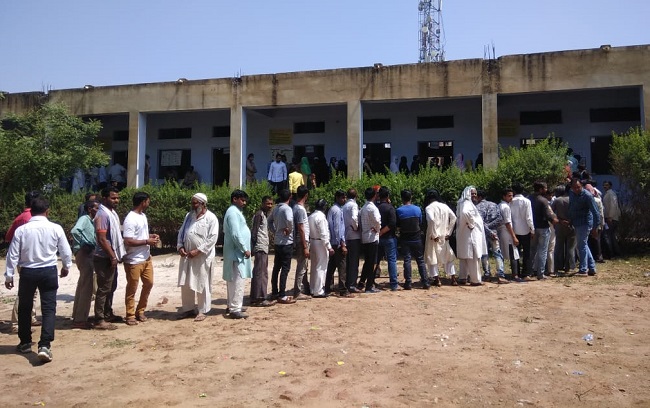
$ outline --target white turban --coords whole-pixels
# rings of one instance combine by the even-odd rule
[[[208,200],[206,195],[202,193],[197,193],[193,195],[192,198],[202,202],[203,204],[207,204]]]

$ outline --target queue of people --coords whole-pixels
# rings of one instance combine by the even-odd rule
[[[247,193],[238,189],[233,191],[223,221],[224,240],[222,277],[227,285],[227,318],[247,319],[244,303],[245,280],[250,279],[250,307],[264,307],[326,297],[354,298],[357,294],[442,287],[440,265],[451,286],[466,285],[479,286],[490,279],[499,284],[558,276],[577,268],[576,276],[596,276],[596,263],[603,260],[598,246],[589,247],[589,238],[599,239],[601,234],[616,255],[615,231],[621,213],[610,182],[605,183],[606,196],[601,201],[599,192],[590,184],[574,177],[567,186],[560,185],[551,193],[543,181],[534,182],[534,194],[525,198],[521,184],[503,190],[500,204],[487,201],[485,191],[469,185],[462,191],[454,212],[435,189],[426,190],[423,208],[413,204],[411,190],[400,191],[400,205],[392,204],[390,189],[380,186],[369,187],[362,193],[366,201],[359,207],[357,190],[336,190],[330,206],[326,198],[318,198],[311,214],[306,207],[311,189],[302,183],[292,192],[278,184],[276,204],[271,196],[263,197],[250,229],[242,212],[250,202]],[[72,250],[60,226],[48,221],[49,204],[37,191],[26,194],[25,211],[18,216],[9,231],[5,286],[12,290],[15,273],[21,276],[14,321],[20,340],[17,350],[22,353],[32,352],[32,326],[43,324],[37,354],[43,362],[51,361],[58,282],[57,258],[62,258],[61,278],[67,276],[73,253],[80,272],[72,315],[74,329],[116,330],[118,321],[132,327],[147,321],[146,310],[154,279],[151,247],[159,244],[160,236],[150,233],[146,213],[152,201],[146,192],[136,192],[132,198],[132,209],[122,222],[115,210],[121,198],[116,187],[104,188],[100,200],[88,194],[80,216],[72,231]],[[205,321],[212,308],[212,281],[220,225],[217,217],[209,208],[206,194],[194,193],[179,232],[176,246],[179,257],[178,284],[181,292],[180,318],[191,318],[196,322]],[[118,283],[118,263],[123,263],[126,283],[125,318],[114,314],[113,299]],[[389,283],[384,289],[376,283],[380,249],[387,264]],[[38,289],[41,300],[42,322],[36,321],[33,303]],[[293,287],[286,287],[294,252],[297,261]],[[267,291],[270,244],[274,249],[270,295]],[[404,259],[402,284],[398,281],[398,250]],[[412,260],[416,262],[420,283],[413,283]],[[496,272],[493,278],[488,256],[496,258]],[[505,272],[505,258],[510,262],[510,277]],[[89,317],[94,294],[93,318]],[[134,297],[141,284],[140,299]]]

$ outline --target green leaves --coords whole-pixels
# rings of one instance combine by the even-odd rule
[[[94,166],[107,164],[110,158],[95,141],[102,125],[97,121],[87,121],[70,114],[66,106],[61,104],[45,104],[39,108],[23,115],[10,115],[4,122],[5,129],[0,128],[0,161],[4,164],[0,170],[0,199],[3,203],[14,193],[25,190],[41,190],[48,185],[57,185],[61,177],[71,176],[77,168],[86,170]]]

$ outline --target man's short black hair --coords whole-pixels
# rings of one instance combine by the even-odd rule
[[[388,198],[390,194],[390,189],[389,191],[388,187],[383,186],[379,189],[378,193],[380,200],[382,200]]]
[[[522,184],[520,183],[514,183],[512,186],[512,187],[514,194],[523,194],[524,190],[524,188]]]
[[[335,192],[335,196],[334,194],[335,199],[338,199],[342,197],[346,197],[346,193],[345,191],[341,189],[337,189]]]
[[[547,188],[547,183],[543,181],[539,180],[534,182],[533,187],[534,191],[537,192],[541,191],[543,188]]]
[[[299,185],[296,192],[296,198],[297,200],[301,200],[303,198],[307,195],[309,191],[308,187],[304,185]]]
[[[287,189],[283,189],[278,192],[278,201],[283,203],[288,201],[291,195],[290,191]]]
[[[133,207],[137,207],[138,206],[143,202],[150,198],[149,194],[145,192],[136,192],[133,197],[132,201],[133,205]]]
[[[234,199],[243,198],[247,200],[248,200],[248,194],[244,191],[239,189],[235,189],[231,194],[231,203]]]
[[[410,202],[412,199],[412,194],[410,190],[406,189],[401,191],[401,198],[403,202]]]
[[[119,193],[119,189],[116,187],[112,186],[108,186],[101,191],[101,195],[104,199],[105,198],[109,197],[111,192]]]
[[[369,201],[373,199],[375,197],[376,193],[374,189],[375,188],[369,187],[365,190],[364,195],[365,199]]]
[[[41,215],[45,214],[45,213],[49,208],[49,204],[48,200],[43,197],[39,196],[32,199],[30,209],[32,216]]]
[[[34,198],[41,197],[40,191],[34,190],[31,191],[27,192],[25,195],[25,208],[31,208],[31,204]]]
[[[315,210],[323,211],[324,213],[327,208],[327,201],[324,199],[318,199],[315,204]]]

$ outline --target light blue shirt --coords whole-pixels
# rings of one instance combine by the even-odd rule
[[[224,218],[224,236],[223,255],[224,259],[223,264],[223,279],[227,281],[233,281],[233,274],[235,265],[239,274],[243,278],[252,278],[252,266],[250,257],[246,258],[244,253],[251,250],[251,234],[241,210],[236,205],[231,205],[226,212]]]

